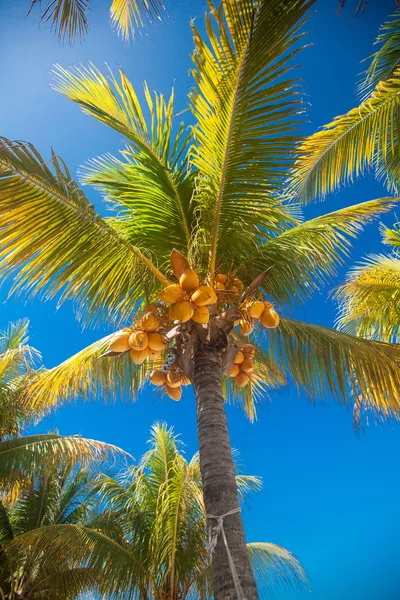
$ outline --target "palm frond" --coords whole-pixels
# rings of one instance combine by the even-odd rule
[[[400,64],[400,10],[390,16],[385,23],[381,26],[379,34],[374,44],[382,46],[370,57],[371,61],[363,79],[358,86],[358,92],[362,99],[370,95],[378,84],[391,78]]]
[[[109,224],[100,217],[72,179],[64,163],[53,154],[50,166],[30,144],[9,141],[3,138],[0,143],[0,238],[1,242],[0,261],[3,278],[17,272],[11,292],[23,291],[32,296],[42,292],[47,299],[59,294],[60,300],[73,299],[81,309],[81,316],[95,319],[106,312],[113,318],[124,313],[126,319],[136,301],[143,298],[146,293],[151,294],[156,278],[166,282],[165,278],[139,248],[131,245]]]
[[[42,6],[44,4],[40,18],[41,22],[46,23],[50,23],[54,28],[60,39],[69,38],[70,43],[78,37],[82,40],[89,29],[88,18],[88,13],[90,9],[91,0],[45,0],[43,4],[42,0],[31,0],[28,15],[36,5]]]
[[[342,182],[351,182],[370,168],[375,168],[376,173],[385,174],[385,163],[390,162],[398,155],[400,150],[398,117],[400,101],[400,69],[398,68],[389,80],[380,82],[370,97],[358,107],[339,117],[303,142],[298,149],[299,154],[290,181],[291,190],[305,203],[315,198],[322,198],[328,193],[338,189]]]
[[[400,223],[398,223],[392,228],[382,227],[381,229],[383,237],[383,243],[387,245],[391,246],[395,248],[396,252],[399,252],[400,246]]]
[[[295,137],[292,132],[302,105],[295,82],[287,77],[291,60],[297,53],[302,35],[299,31],[313,0],[297,0],[289,3],[281,0],[253,0],[222,2],[217,9],[210,0],[210,15],[206,15],[207,38],[203,40],[193,24],[195,48],[193,59],[195,66],[193,73],[196,83],[190,94],[191,109],[197,121],[194,132],[197,143],[192,152],[192,161],[198,172],[196,201],[202,214],[200,225],[212,276],[215,269],[217,252],[229,266],[239,248],[243,252],[253,246],[261,231],[275,231],[289,219],[284,208],[275,197],[277,190],[281,190],[281,179],[290,163],[290,149],[294,147]]]
[[[275,544],[262,542],[256,542],[247,544],[250,560],[260,593],[262,598],[267,597],[274,593],[278,590],[286,587],[303,588],[308,588],[308,577],[304,570],[296,558],[287,550]]]
[[[306,221],[286,230],[276,237],[266,241],[250,254],[238,269],[238,274],[251,280],[266,269],[271,268],[264,283],[264,290],[276,303],[295,304],[306,300],[335,276],[338,266],[343,264],[344,258],[349,256],[350,241],[357,236],[367,224],[371,223],[376,217],[390,211],[393,207],[396,199],[388,197],[365,202],[338,210]]]
[[[349,335],[335,330],[290,319],[282,319],[279,328],[268,333],[268,352],[277,361],[284,374],[293,381],[296,386],[311,399],[322,400],[326,398],[329,392],[338,400],[348,403],[351,397],[356,408],[362,405],[367,411],[375,411],[376,415],[384,419],[400,417],[400,345],[373,341]]]
[[[158,18],[159,20],[165,10],[164,3],[160,0],[113,0],[110,11],[112,24],[114,25],[123,39],[128,40],[133,37],[137,28],[144,26],[146,21],[151,22]]]
[[[340,309],[338,323],[340,329],[348,333],[372,339],[376,339],[388,342],[400,342],[400,259],[394,256],[376,255],[371,255],[361,265],[354,268],[348,275],[345,283],[339,287],[336,293],[336,298]]]

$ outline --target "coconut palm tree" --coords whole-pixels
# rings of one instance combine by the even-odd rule
[[[57,33],[60,39],[68,38],[71,43],[78,37],[82,39],[89,30],[89,22],[88,17],[92,4],[91,0],[30,0],[29,14],[38,4],[41,9],[40,21],[44,23],[50,23]],[[123,39],[128,40],[134,36],[136,30],[144,26],[146,22],[151,22],[160,17],[165,10],[163,0],[112,0],[110,8],[110,16],[111,22]]]
[[[5,547],[5,552],[27,561],[26,551],[33,567],[32,577],[26,576],[25,580],[30,586],[32,600],[43,597],[45,591],[53,597],[74,597],[77,592],[96,592],[106,597],[133,598],[139,596],[156,600],[197,598],[206,600],[211,597],[210,565],[198,454],[188,461],[184,457],[179,439],[164,425],[157,424],[152,428],[150,447],[138,465],[132,466],[115,478],[103,473],[88,483],[86,474],[75,475],[71,482],[64,476],[41,481],[34,494],[30,491],[17,502],[8,513],[8,531],[15,535]],[[253,543],[246,546],[262,591],[268,594],[281,586],[304,586],[307,582],[305,573],[295,558],[283,548],[270,543]],[[241,499],[245,500],[249,491],[260,489],[260,479],[237,474],[237,483]],[[43,498],[41,515],[37,520],[38,498]],[[96,513],[93,509],[95,501],[102,509]]]
[[[203,38],[194,26],[194,84],[188,99],[195,125],[188,132],[183,125],[174,128],[173,93],[168,100],[144,87],[144,108],[124,72],[106,77],[94,67],[56,70],[55,87],[85,111],[123,135],[128,143],[118,158],[108,155],[94,160],[83,172],[84,183],[95,185],[104,194],[111,209],[107,216],[98,215],[61,160],[54,153],[48,162],[29,143],[3,141],[0,151],[0,255],[2,276],[15,275],[11,293],[24,290],[30,295],[74,301],[78,317],[90,324],[105,323],[122,328],[118,335],[110,334],[39,377],[27,388],[28,401],[37,407],[44,401],[56,405],[64,399],[122,393],[134,395],[151,371],[151,380],[175,399],[180,399],[182,384],[193,383],[196,397],[201,476],[209,529],[215,527],[217,517],[228,513],[223,524],[229,553],[220,533],[213,554],[213,593],[216,600],[243,597],[252,600],[258,595],[246,546],[223,400],[238,397],[251,419],[255,414],[255,398],[269,388],[289,379],[310,398],[325,398],[329,392],[346,403],[362,397],[368,408],[385,417],[399,414],[400,348],[288,318],[280,319],[272,304],[288,314],[320,289],[334,274],[348,252],[351,239],[371,220],[393,208],[393,198],[372,200],[303,221],[300,204],[291,202],[285,183],[297,142],[296,127],[303,106],[297,83],[290,75],[291,62],[302,47],[302,28],[312,3],[305,0],[226,0],[217,8],[211,2]]]

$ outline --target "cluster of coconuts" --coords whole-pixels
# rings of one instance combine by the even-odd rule
[[[149,378],[152,384],[156,386],[162,387],[170,398],[176,401],[179,401],[182,395],[182,386],[190,385],[190,380],[182,373],[172,366],[168,371],[159,370],[155,370],[150,373]]]
[[[247,385],[251,380],[251,374],[253,373],[254,369],[253,357],[255,353],[255,348],[244,348],[238,351],[235,358],[234,363],[229,373],[229,377],[234,377],[238,387],[243,387]]]
[[[173,321],[179,321],[183,323],[190,320],[200,324],[207,324],[209,320],[209,312],[207,306],[216,303],[217,297],[213,288],[205,285],[201,285],[197,274],[193,269],[187,268],[181,275],[179,279],[179,284],[171,284],[166,287],[160,292],[159,297],[163,302],[170,305],[168,316]]]
[[[243,290],[244,286],[243,282],[238,278],[233,276],[229,276],[224,274],[218,274],[215,279],[214,287],[218,295],[221,291],[222,300],[225,296],[225,299],[229,299],[229,296],[234,296]]]
[[[276,328],[279,324],[279,314],[275,311],[272,302],[256,300],[242,308],[242,318],[235,323],[235,324],[239,325],[242,335],[248,335],[253,331],[256,320],[260,322],[265,328]]]
[[[155,312],[148,311],[140,320],[138,325],[118,333],[113,337],[109,347],[110,351],[119,353],[129,351],[130,357],[134,363],[140,365],[148,358],[154,361],[161,357],[166,344],[165,338],[159,331],[162,326],[162,322]]]

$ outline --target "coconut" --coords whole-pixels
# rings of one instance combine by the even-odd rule
[[[120,332],[113,336],[110,343],[109,350],[113,352],[124,352],[128,350],[130,346],[129,345],[129,338],[132,332],[129,331],[125,332]]]
[[[148,346],[151,350],[156,351],[160,351],[164,349],[165,345],[165,338],[159,333],[154,332],[148,334]]]
[[[246,373],[250,373],[253,372],[254,368],[254,364],[251,358],[245,358],[243,362],[240,365],[240,370]]]
[[[264,305],[264,309],[268,309],[273,308],[273,304],[272,303],[268,301],[264,301],[263,303]]]
[[[217,281],[216,280],[214,288],[219,291],[221,290],[225,290],[225,284],[221,282]]]
[[[183,298],[185,294],[181,287],[177,284],[171,284],[163,289],[159,294],[159,298],[163,301],[168,304],[174,304],[179,301]]]
[[[240,368],[238,364],[233,364],[233,365],[229,373],[229,377],[236,377],[236,375],[240,372]]]
[[[172,320],[177,320],[184,323],[188,321],[193,317],[194,309],[190,302],[186,300],[183,300],[173,306],[173,311],[170,308],[169,315]]]
[[[250,379],[248,375],[245,372],[241,371],[236,375],[235,379],[236,383],[239,387],[243,387],[247,385],[249,383]]]
[[[180,276],[179,283],[181,288],[186,291],[194,291],[199,285],[199,278],[196,272],[192,269],[188,269]]]
[[[256,353],[256,351],[254,347],[250,347],[252,348],[245,348],[244,351],[245,358],[253,358]]]
[[[255,319],[260,319],[261,316],[265,309],[264,303],[260,301],[256,301],[252,302],[248,309],[248,316]]]
[[[182,394],[182,389],[180,386],[172,388],[168,385],[165,385],[165,390],[168,396],[172,399],[176,401],[180,401]]]
[[[166,381],[166,374],[164,371],[158,370],[154,370],[156,371],[151,372],[149,376],[149,378],[152,384],[158,386],[164,385]]]
[[[148,332],[154,332],[158,330],[161,324],[157,316],[152,312],[147,312],[142,318],[140,322],[140,326],[143,331]]]
[[[244,356],[243,352],[239,351],[238,351],[235,358],[234,363],[235,364],[241,364],[244,360]]]
[[[280,319],[278,313],[272,308],[266,308],[261,317],[261,322],[264,327],[269,328],[275,328],[279,325],[279,321]]]
[[[142,350],[136,350],[131,348],[129,351],[130,355],[131,358],[134,363],[140,365],[145,361],[148,355],[148,349],[146,348]]]
[[[239,322],[239,326],[242,334],[245,335],[250,335],[254,328],[252,323],[250,321],[243,319],[242,318]]]
[[[232,283],[233,286],[239,291],[243,290],[244,286],[243,282],[239,279],[237,278],[235,278]]]
[[[148,356],[153,362],[161,358],[163,352],[161,351],[163,350],[158,351],[152,350],[149,347],[147,348],[148,352]]]
[[[204,306],[213,304],[217,301],[217,297],[215,292],[212,287],[206,286],[199,286],[192,295],[191,299],[193,303],[197,306]]]
[[[194,312],[192,316],[192,320],[196,323],[203,324],[207,324],[209,321],[209,311],[207,307],[205,306],[198,306],[200,307],[195,307]]]
[[[181,384],[181,378],[182,380],[180,373],[179,373],[175,371],[168,371],[167,375],[166,376],[166,382],[169,387],[174,388],[179,387]]]
[[[137,350],[142,350],[148,347],[148,334],[142,331],[135,331],[130,335],[129,340],[129,344],[132,349]]]
[[[223,274],[218,274],[215,279],[216,282],[219,283],[225,284],[228,278],[227,279],[227,275]]]

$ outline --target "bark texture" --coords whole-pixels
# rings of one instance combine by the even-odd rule
[[[206,344],[199,343],[196,348],[194,358],[194,381],[196,396],[199,450],[204,499],[207,514],[218,516],[240,507],[235,477],[235,470],[233,461],[222,392],[222,349],[216,343]],[[244,598],[248,600],[258,600],[258,594],[247,551],[246,542],[241,514],[237,513],[226,517],[224,521],[224,528],[228,544],[239,578]],[[213,555],[212,570],[214,600],[238,600],[224,542],[220,533]],[[207,525],[216,526],[216,520],[207,520]]]

